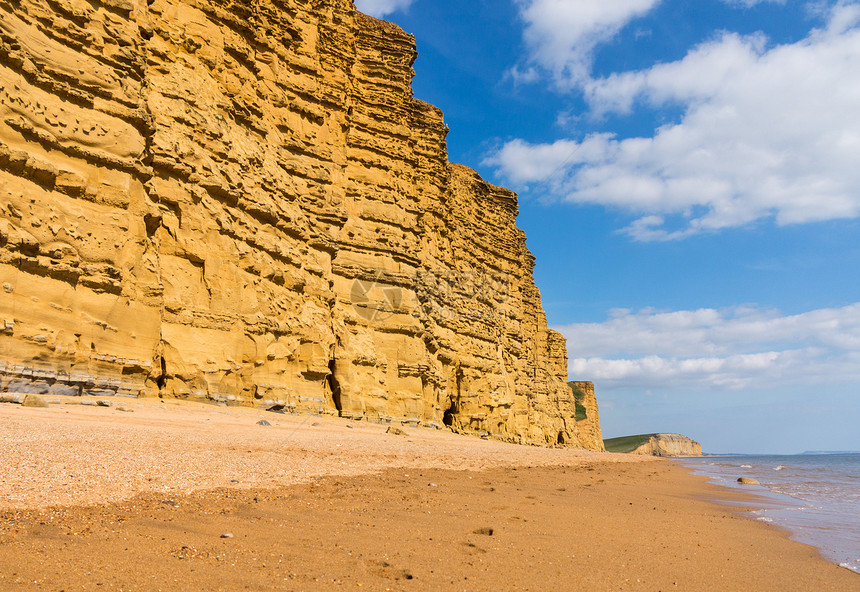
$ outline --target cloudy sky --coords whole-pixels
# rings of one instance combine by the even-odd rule
[[[536,276],[550,323],[568,338],[570,377],[596,382],[605,436],[675,430],[700,440],[707,451],[792,453],[807,450],[860,450],[860,0],[358,0],[360,10],[394,21],[416,36],[419,50],[414,87],[417,96],[441,107],[447,116],[450,159],[476,168],[485,178],[520,192],[520,223],[538,260]]]

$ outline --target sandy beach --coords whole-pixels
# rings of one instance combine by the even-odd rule
[[[715,501],[742,495],[713,487],[675,463],[629,456],[515,446],[437,431],[404,428],[406,435],[387,434],[385,426],[320,417],[288,416],[239,408],[129,400],[120,408],[55,404],[45,410],[0,404],[0,590],[166,590],[688,590],[860,590],[860,576],[823,560],[815,549],[789,540],[785,533]]]

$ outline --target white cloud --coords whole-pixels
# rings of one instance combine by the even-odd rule
[[[585,323],[556,327],[568,340],[570,376],[599,382],[602,389],[634,386],[646,389],[770,388],[789,385],[807,387],[827,383],[860,381],[860,302],[842,308],[822,309],[795,315],[783,315],[776,311],[747,306],[723,310],[707,309],[666,312],[644,310],[635,312],[627,310],[610,311],[610,318],[602,323]]]
[[[414,0],[355,0],[356,8],[363,13],[379,18],[401,10],[405,10],[412,4]]]
[[[723,2],[731,6],[741,7],[745,8],[749,8],[758,4],[767,3],[785,4],[785,0],[723,0]]]
[[[649,12],[661,0],[520,0],[520,14],[526,25],[524,37],[530,51],[530,62],[553,73],[557,82],[565,84],[576,84],[590,76],[592,54],[596,46],[611,39],[630,21]]]
[[[651,137],[621,138],[605,134],[590,135],[580,143],[565,139],[551,144],[530,144],[522,140],[511,140],[484,161],[515,187],[545,181],[548,192],[569,202],[607,205],[641,216],[625,230],[638,240],[668,240],[772,218],[781,225],[860,217],[860,116],[860,3],[841,3],[833,8],[827,28],[812,31],[803,41],[769,48],[763,35],[744,37],[730,33],[695,48],[683,60],[581,82],[593,115],[628,113],[639,102],[656,109],[681,106],[681,121],[658,128]]]

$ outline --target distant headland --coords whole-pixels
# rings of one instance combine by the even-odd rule
[[[684,456],[702,456],[702,445],[686,436],[672,433],[652,433],[621,437],[603,440],[607,452],[613,452],[667,457]]]

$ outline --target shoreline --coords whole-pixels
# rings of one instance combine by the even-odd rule
[[[165,489],[159,481],[130,497],[93,499],[98,505],[16,509],[9,502],[10,477],[3,476],[0,493],[6,501],[0,511],[0,589],[12,591],[39,589],[74,591],[105,590],[330,590],[334,588],[381,590],[792,590],[860,590],[860,575],[826,561],[815,548],[789,540],[788,533],[740,514],[742,508],[718,504],[732,494],[673,462],[576,451],[528,448],[414,429],[406,437],[384,434],[384,426],[347,426],[341,421],[321,421],[313,428],[289,416],[281,428],[295,432],[275,456],[290,469],[267,478],[295,477],[295,482],[226,483],[231,487],[201,488],[184,494],[187,483]],[[177,480],[234,470],[233,460],[251,456],[245,436],[273,438],[279,434],[248,421],[256,417],[243,412],[218,415],[214,431],[231,437],[214,439],[211,422],[199,423],[210,410],[185,410],[182,418],[143,408],[139,415],[106,409],[12,411],[0,405],[1,438],[0,461],[9,462],[28,442],[10,450],[9,441],[30,435],[43,462],[76,455],[82,466],[91,462],[121,472],[97,475],[93,490],[104,494],[103,485],[145,471],[132,451],[102,459],[105,444],[139,444],[137,437],[173,435],[172,446],[150,448],[150,460],[167,461],[158,454],[187,455],[192,463],[204,463],[199,472],[176,476]],[[70,500],[75,488],[63,489],[64,475],[52,474],[59,491]],[[36,468],[38,459],[18,457],[18,468]],[[756,505],[747,492],[736,492],[737,500],[750,508]],[[314,475],[301,460],[306,457],[319,469]],[[97,448],[95,460],[82,448]],[[45,476],[31,475],[44,485]]]
[[[826,559],[860,575],[860,519],[856,485],[852,482],[858,478],[856,468],[852,469],[850,462],[840,464],[839,457],[812,457],[804,455],[739,455],[696,459],[678,459],[681,464],[718,487],[729,490],[749,493],[757,500],[756,509],[750,513],[752,518],[788,531],[792,539],[818,548]],[[737,477],[751,478],[759,482],[754,485],[737,484]]]

